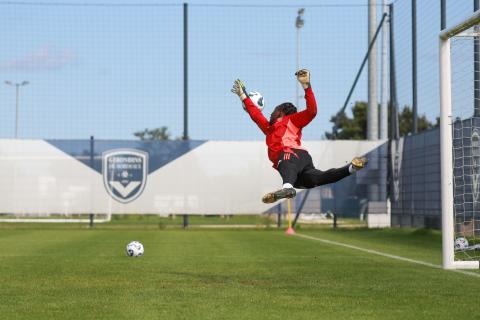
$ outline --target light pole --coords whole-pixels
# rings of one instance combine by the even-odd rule
[[[378,112],[377,89],[377,45],[374,43],[368,59],[368,96],[367,119],[367,140],[378,140]],[[376,32],[376,10],[377,0],[368,0],[368,43],[371,44]]]
[[[18,137],[18,132],[19,114],[19,95],[20,87],[28,85],[29,83],[28,81],[24,81],[20,83],[13,83],[10,81],[5,81],[5,84],[12,86],[15,86],[16,90],[16,102],[15,121],[15,139],[19,138]]]
[[[297,72],[300,68],[300,30],[304,25],[303,15],[305,10],[304,8],[299,8],[298,13],[295,24],[297,30],[296,45],[296,70]],[[295,98],[296,103],[296,107],[299,108],[299,83],[296,82],[296,94]]]
[[[379,131],[379,136],[382,141],[388,139],[388,79],[387,50],[387,40],[389,24],[389,19],[386,19],[382,27],[382,36],[381,59],[381,94],[380,92],[381,99]],[[388,6],[386,0],[382,0],[383,14],[388,14]]]

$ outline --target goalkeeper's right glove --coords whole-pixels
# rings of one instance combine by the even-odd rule
[[[234,93],[238,95],[241,100],[242,101],[246,99],[248,95],[247,94],[245,86],[241,80],[239,79],[238,79],[234,81],[233,89],[232,87],[231,91]]]
[[[311,87],[310,82],[310,74],[309,70],[305,69],[302,69],[298,71],[294,74],[297,76],[297,79],[300,83],[304,89]]]

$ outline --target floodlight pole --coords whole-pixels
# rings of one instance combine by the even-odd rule
[[[416,27],[417,23],[416,6],[416,0],[411,0],[412,18],[412,76],[412,102],[413,124],[412,133],[414,134],[418,133],[418,119],[417,112],[418,114],[417,107],[417,36]]]
[[[305,10],[304,8],[300,8],[297,13],[298,14],[295,22],[296,30],[297,30],[296,35],[296,70],[297,72],[300,68],[300,58],[301,54],[300,37],[300,30],[304,25],[303,15]],[[299,96],[300,98],[299,86],[300,84],[296,82],[296,86],[295,103],[297,108],[299,108]]]
[[[394,21],[394,3],[389,3],[389,17],[390,19],[389,38],[390,62],[389,60],[390,68],[390,103],[391,125],[391,139],[399,140],[400,136],[399,130],[398,111],[398,107],[396,85],[396,73],[395,52]]]
[[[381,29],[388,15],[387,13],[384,13],[375,33],[372,40],[369,45],[367,52],[365,55],[360,67],[355,77],[354,81],[352,85],[345,101],[342,107],[339,111],[335,116],[335,122],[333,128],[333,135],[336,139],[338,131],[338,121],[340,116],[344,113],[359,79],[365,65],[371,53],[376,40]],[[392,4],[389,5],[392,6]],[[377,128],[378,130],[378,125]]]
[[[441,0],[440,7],[441,13],[440,15],[441,21],[440,20],[441,25],[441,30],[444,30],[446,27],[446,0]]]
[[[376,0],[368,0],[369,7],[368,12],[368,43],[373,45],[373,47],[368,58],[368,97],[367,120],[367,140],[378,140],[379,137],[378,132],[378,112],[377,89],[377,52],[375,42],[374,40],[376,36]]]
[[[184,88],[184,102],[184,119],[183,127],[184,130],[182,140],[189,140],[188,125],[188,3],[184,3],[183,6],[183,50],[184,48],[183,54]]]
[[[188,3],[184,3],[183,6],[183,57],[184,79],[184,126],[184,130],[182,140],[189,140],[188,125]],[[183,217],[183,228],[186,229],[189,224],[189,217],[186,213]]]
[[[382,47],[381,56],[382,60],[381,67],[381,92],[380,123],[380,130],[379,136],[381,140],[387,140],[388,138],[388,92],[388,85],[387,52],[387,37],[388,19],[384,23],[382,30]],[[383,15],[388,14],[388,8],[386,4],[386,0],[384,0],[382,5],[383,9]]]
[[[16,90],[16,102],[15,121],[15,139],[18,139],[18,134],[19,116],[19,97],[20,87],[28,85],[29,83],[28,81],[24,81],[20,83],[14,83],[10,81],[5,81],[5,85],[6,84],[10,86],[14,86]]]

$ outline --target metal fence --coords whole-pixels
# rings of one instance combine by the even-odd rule
[[[474,10],[474,0],[424,0],[420,1],[410,0],[398,0],[393,2],[394,12],[394,32],[397,99],[400,113],[405,107],[416,108],[419,117],[424,116],[434,126],[440,113],[439,96],[438,35],[442,26],[442,2],[445,6],[444,15],[446,29],[469,16]]]
[[[266,97],[265,113],[269,114],[277,104],[288,101],[304,106],[294,75],[298,67],[308,67],[312,73],[312,84],[316,93],[319,110],[316,120],[303,131],[306,139],[322,139],[333,124],[330,120],[342,106],[367,48],[368,5],[366,0],[347,3],[313,1],[304,6],[269,4],[179,4],[120,2],[89,3],[61,2],[0,2],[0,29],[3,49],[0,53],[1,86],[0,95],[0,138],[43,139],[88,139],[91,135],[98,139],[139,139],[134,134],[145,130],[166,127],[163,138],[202,140],[263,140],[263,135],[248,118],[236,97],[230,93],[231,82],[238,77],[245,81],[247,89],[259,91]],[[419,132],[421,120],[435,126],[439,114],[438,33],[441,27],[448,27],[470,15],[474,8],[474,0],[394,0],[389,5],[394,9],[393,26],[394,62],[395,72],[389,85],[396,89],[396,104],[401,114],[406,106],[416,110]],[[399,191],[400,198],[393,202],[394,225],[438,225],[439,213],[436,206],[439,181],[434,166],[437,156],[436,128],[432,131],[406,137],[402,151],[402,172],[395,172],[395,162],[391,163],[390,181],[391,198]],[[357,101],[367,101],[367,76],[363,72],[347,109]],[[380,182],[381,190],[367,192],[370,201],[383,201],[387,186]],[[390,158],[394,159],[398,153],[399,143],[392,140]],[[386,175],[384,162],[375,174],[383,180]],[[382,13],[381,1],[377,1],[379,19]],[[416,120],[401,118],[401,126],[407,122]],[[403,178],[395,183],[395,175]],[[296,25],[299,17],[304,23]],[[299,8],[305,8],[300,17]]]
[[[134,132],[166,126],[171,139],[184,137],[185,133],[192,139],[253,140],[262,138],[262,134],[250,122],[237,98],[229,92],[233,81],[237,77],[245,81],[247,89],[261,92],[265,97],[267,115],[277,105],[286,101],[296,102],[297,83],[294,74],[298,65],[311,69],[313,86],[317,95],[319,111],[315,124],[304,130],[308,139],[320,139],[332,126],[330,119],[342,105],[367,47],[367,23],[368,5],[363,1],[349,4],[317,3],[306,5],[301,29],[295,26],[299,6],[295,5],[176,4],[121,2],[102,3],[42,2],[0,2],[0,25],[3,49],[0,55],[0,69],[2,73],[0,138],[87,139],[92,135],[102,139],[135,139]],[[366,100],[366,77],[362,76],[351,101]],[[187,70],[184,64],[184,53],[188,55]],[[304,107],[303,97],[299,97],[299,106]],[[13,85],[8,87],[3,82],[8,81]]]
[[[399,0],[394,2],[394,15],[396,75],[397,101],[400,113],[406,107],[417,110],[419,126],[422,117],[435,127],[440,111],[438,37],[440,30],[456,24],[473,13],[475,1],[461,0],[423,1]],[[427,227],[440,228],[441,223],[440,164],[440,137],[438,128],[434,128],[417,134],[412,129],[404,139],[391,141],[391,163],[390,198],[392,202],[392,226]],[[455,116],[461,113],[463,119],[470,118],[474,113],[473,67],[474,55],[473,46],[465,46],[462,51],[456,51],[452,57],[454,69],[462,69],[453,73],[456,90],[453,94]],[[456,139],[454,143],[456,150],[466,151],[461,139]],[[457,180],[472,179],[465,175],[466,170]],[[463,130],[465,135],[471,134]],[[465,145],[468,149],[471,145]]]
[[[391,143],[392,165],[391,170],[392,174],[391,185],[391,198],[392,207],[391,212],[392,226],[399,227],[423,227],[440,228],[441,224],[441,187],[440,182],[441,178],[440,171],[440,138],[439,129],[433,129],[418,134],[405,137]]]

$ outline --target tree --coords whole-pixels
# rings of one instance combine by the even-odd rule
[[[399,114],[399,126],[400,136],[404,136],[407,135],[413,131],[413,112],[409,106],[405,106]],[[432,128],[436,126],[427,119],[425,115],[417,116],[417,123],[418,133]]]
[[[337,135],[336,138],[333,132],[325,132],[326,138],[331,140],[335,139],[354,140],[364,140],[367,136],[367,102],[357,101],[352,108],[352,113],[353,117],[351,118],[345,114],[333,116],[330,121],[334,124],[337,119]],[[413,129],[413,112],[409,106],[405,106],[399,114],[399,126],[400,136],[404,136],[410,134]],[[438,126],[438,118],[435,124],[431,123],[424,115],[417,117],[418,133]],[[391,121],[390,116],[388,120],[390,125]]]
[[[159,140],[170,140],[170,134],[167,127],[163,126],[164,127],[156,128],[151,130],[147,128],[142,131],[135,132],[134,135],[136,137],[143,141],[148,140],[146,141]]]
[[[365,102],[357,101],[352,108],[352,112],[353,118],[348,117],[345,113],[338,115],[332,116],[330,120],[333,124],[337,123],[337,134],[335,138],[334,132],[325,132],[326,138],[330,140],[338,139],[349,140],[366,140],[367,122],[367,103]]]

